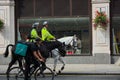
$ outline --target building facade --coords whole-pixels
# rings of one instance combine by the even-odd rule
[[[72,49],[68,49],[67,52],[67,56],[65,57],[66,63],[71,64],[110,64],[118,62],[119,56],[119,38],[120,40],[119,33],[120,30],[119,25],[119,20],[120,12],[118,7],[120,6],[116,3],[120,2],[119,0],[87,0],[81,1],[83,0],[28,0],[1,0],[0,3],[0,15],[1,13],[0,19],[3,19],[5,28],[1,33],[0,31],[0,50],[1,54],[0,59],[5,60],[0,64],[7,64],[10,58],[6,59],[2,56],[2,53],[4,53],[6,46],[11,43],[14,44],[20,39],[25,40],[31,29],[31,25],[35,22],[40,22],[40,26],[42,26],[43,21],[48,21],[49,23],[49,28],[51,32],[52,33],[58,38],[69,36],[76,35],[79,42],[78,48],[77,49],[75,53]],[[96,16],[96,11],[101,12],[103,12],[107,18],[108,22],[107,23],[106,29],[98,28],[95,29],[94,20]]]

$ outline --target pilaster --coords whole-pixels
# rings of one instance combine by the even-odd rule
[[[110,63],[111,62],[110,59],[111,61],[110,56],[110,22],[109,21],[108,24],[106,30],[101,29],[101,30],[97,28],[95,30],[94,26],[94,22],[92,22],[92,41],[93,41],[92,44],[93,44],[92,49],[93,56],[95,56],[95,63]],[[108,19],[108,22],[110,18],[109,14],[110,15],[109,7],[110,9],[109,5],[110,1],[108,0],[92,0],[92,21],[95,19],[95,12],[97,11],[101,12],[105,12],[106,15]]]
[[[0,20],[1,18],[4,22],[4,29],[3,29],[1,33],[0,31],[0,54],[4,54],[2,53],[4,52],[7,45],[11,43],[14,44],[15,42],[15,31],[14,27],[15,29],[14,25],[15,27],[14,23],[14,19],[15,21],[14,16],[14,1],[12,0],[0,0]]]

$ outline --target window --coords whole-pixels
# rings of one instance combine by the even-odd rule
[[[83,0],[85,1],[79,0],[16,0],[17,7],[16,8],[18,9],[16,9],[19,13],[18,12],[18,16],[23,17],[43,17],[54,16],[52,17],[57,16],[88,16],[89,14],[88,7],[89,9],[90,0]]]
[[[58,39],[64,37],[68,37],[75,36],[77,37],[72,45],[68,45],[67,50],[67,55],[90,55],[90,38],[91,40],[90,33],[91,35],[90,28],[90,15],[88,10],[89,10],[92,8],[88,5],[91,4],[90,0],[86,0],[82,1],[78,0],[29,0],[21,0],[22,2],[23,3],[18,5],[23,5],[25,6],[23,7],[16,7],[17,9],[15,10],[19,10],[19,8],[20,8],[23,13],[18,13],[19,17],[20,15],[19,23],[19,29],[22,39],[25,40],[27,35],[28,35],[31,30],[31,27],[34,22],[39,21],[41,26],[42,26],[43,21],[47,20],[49,23],[49,31]],[[24,4],[28,3],[26,2],[29,2],[29,6]],[[76,44],[75,42],[76,40]],[[29,11],[28,9],[29,8]]]
[[[112,31],[111,29],[112,33],[112,47],[113,53],[111,54],[116,55],[120,55],[120,10],[117,8],[120,7],[120,5],[117,3],[120,3],[120,0],[111,0],[111,27]]]
[[[22,38],[24,41],[26,37],[29,33],[30,32],[32,23],[36,22],[34,21],[39,21],[41,26],[42,26],[43,21],[47,21],[46,20],[49,22],[49,26],[48,28],[51,33],[58,39],[64,37],[68,37],[76,35],[77,45],[72,45],[75,43],[70,43],[74,40],[72,38],[70,42],[69,40],[69,44],[72,44],[67,46],[69,47],[67,48],[68,52],[67,54],[70,55],[89,55],[90,53],[90,37],[89,26],[88,28],[89,24],[89,17],[81,17],[75,18],[77,17],[72,17],[70,18],[47,18],[31,19],[22,19],[18,20],[21,22],[19,22],[20,26],[19,24],[20,28],[20,32],[22,36]]]

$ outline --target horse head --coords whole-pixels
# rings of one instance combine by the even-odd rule
[[[72,36],[69,36],[63,37],[59,39],[57,39],[59,40],[57,41],[64,42],[68,50],[69,49],[73,49],[75,53],[75,51],[79,48],[79,45],[81,45],[80,40],[76,35]]]

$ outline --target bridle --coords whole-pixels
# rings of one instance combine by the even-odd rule
[[[75,46],[74,45],[74,36],[69,43],[66,45],[70,45],[73,40],[73,44],[71,46],[77,47]]]

